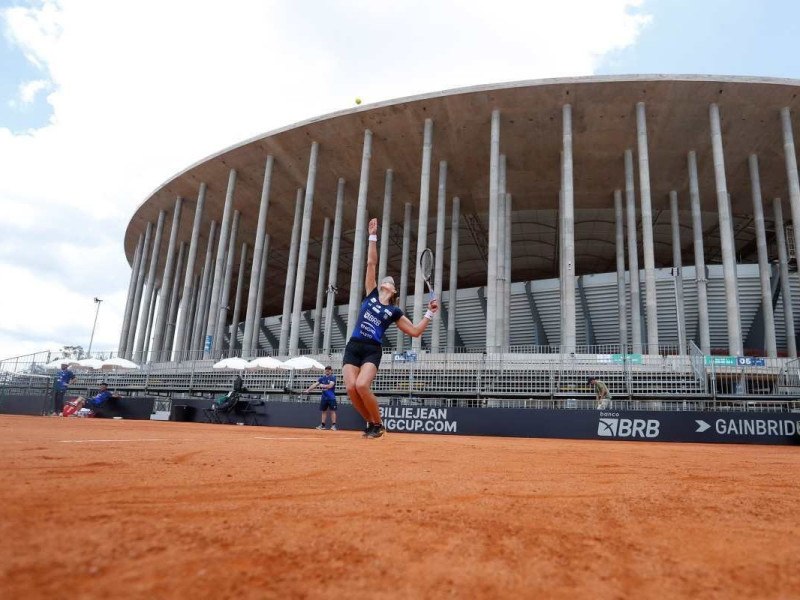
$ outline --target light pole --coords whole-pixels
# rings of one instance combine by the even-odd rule
[[[103,300],[99,298],[95,297],[94,301],[96,305],[96,312],[89,343],[87,354],[88,357],[91,358],[91,353],[94,335],[98,317],[100,306]]]

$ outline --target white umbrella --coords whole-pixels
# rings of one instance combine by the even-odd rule
[[[103,366],[103,362],[98,359],[91,358],[88,358],[77,361],[76,366],[89,369],[99,369]]]
[[[68,366],[77,364],[77,361],[70,358],[59,358],[48,363],[43,367],[46,369],[60,369],[62,364],[67,364]]]
[[[250,369],[286,369],[287,367],[279,360],[268,356],[257,358],[249,362],[247,368]]]
[[[224,369],[243,370],[248,367],[249,362],[244,359],[237,357],[230,357],[222,360],[211,366],[215,369]]]
[[[316,360],[306,356],[299,356],[290,359],[284,362],[285,368],[298,369],[302,370],[313,369],[323,370],[325,368],[323,364]]]
[[[139,365],[129,360],[125,359],[121,357],[114,357],[106,360],[102,362],[102,366],[103,370],[120,369],[140,369]]]

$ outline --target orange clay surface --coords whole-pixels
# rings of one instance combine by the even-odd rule
[[[1,416],[0,427],[0,598],[393,598],[486,597],[511,598],[788,598],[800,595],[800,447],[575,441],[390,434],[379,440],[362,440],[358,433],[159,422]]]

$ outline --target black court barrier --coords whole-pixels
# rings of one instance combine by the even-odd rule
[[[436,407],[400,405],[380,407],[387,431],[439,435],[482,435],[491,436],[599,440],[800,445],[800,412],[690,411],[648,411],[606,410]],[[317,402],[289,402],[277,400],[254,401],[252,406],[243,403],[228,422],[247,422],[252,425],[308,428],[316,426],[321,420]],[[107,407],[102,416],[120,416],[127,419],[149,419],[154,405],[154,397],[130,397],[117,400]],[[0,412],[8,414],[41,414],[43,398],[36,396],[0,397]],[[212,401],[204,399],[173,397],[172,404],[193,407],[194,411],[185,411],[184,418],[199,422],[206,420],[203,409],[210,407]],[[337,415],[339,429],[357,430],[363,428],[363,420],[350,405],[341,405]]]
[[[800,445],[800,412],[792,412],[632,411],[614,411],[492,408],[447,408],[416,406],[381,406],[381,412],[387,431],[445,435],[486,435],[490,436],[639,441],[767,444]],[[281,427],[312,427],[319,422],[319,410],[315,403],[268,401],[258,408],[257,424]],[[338,424],[341,429],[361,429],[364,422],[350,405],[342,405],[338,412]]]
[[[47,414],[52,410],[53,402],[52,392],[48,394],[0,394],[0,414],[37,415]]]

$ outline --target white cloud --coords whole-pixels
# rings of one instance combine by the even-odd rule
[[[129,273],[122,251],[123,230],[136,207],[161,182],[202,157],[251,136],[305,118],[352,105],[355,95],[368,102],[463,85],[552,76],[590,74],[604,54],[634,43],[648,17],[633,14],[637,0],[485,1],[469,0],[382,2],[359,0],[304,2],[244,0],[217,2],[140,0],[136,2],[93,2],[44,0],[2,12],[8,38],[48,77],[46,83],[28,82],[30,98],[46,88],[53,113],[48,126],[18,135],[0,127],[1,203],[25,206],[14,221],[22,245],[62,236],[64,254],[77,253],[82,257],[81,278],[70,265],[63,274],[48,274],[14,263],[7,253],[0,253],[0,267],[10,277],[37,287],[42,301],[26,302],[26,295],[13,295],[0,305],[0,317],[40,323],[40,335],[65,343],[82,342],[67,337],[59,302],[64,292],[73,302],[98,295],[93,279],[113,288],[123,301]],[[122,307],[103,304],[109,325],[98,338],[103,348],[115,347]],[[26,338],[22,328],[15,339],[22,345]],[[11,289],[20,288],[12,278]]]
[[[32,103],[40,92],[47,89],[50,83],[46,80],[39,79],[22,83],[19,87],[19,100],[22,105],[27,105]]]

